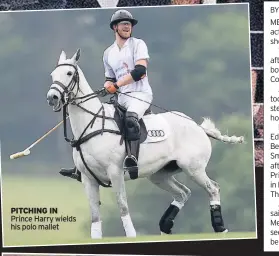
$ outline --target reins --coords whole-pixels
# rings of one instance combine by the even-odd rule
[[[99,185],[106,187],[111,187],[111,181],[106,184],[99,179],[90,169],[85,160],[81,149],[81,145],[97,135],[103,135],[104,132],[107,132],[116,134],[121,135],[120,131],[108,129],[105,129],[105,120],[114,120],[114,118],[106,116],[104,105],[101,102],[101,106],[97,113],[95,113],[81,106],[81,104],[89,100],[97,97],[104,93],[104,89],[98,90],[95,92],[77,98],[77,94],[80,89],[79,81],[79,76],[78,71],[76,66],[71,64],[61,64],[56,67],[65,65],[74,67],[75,72],[68,86],[65,85],[58,81],[54,81],[52,85],[57,85],[63,89],[63,93],[57,88],[51,85],[51,88],[59,92],[63,103],[63,120],[64,138],[66,142],[67,142],[80,153],[80,156],[84,165],[90,174],[95,178]],[[69,104],[74,105],[93,116],[79,137],[76,141],[74,138],[70,139],[68,138],[67,129],[67,108]],[[86,135],[85,134],[89,127],[92,128],[97,118],[102,118],[102,128],[98,130],[92,132]],[[77,90],[75,94],[72,92],[77,84]],[[77,103],[77,100],[81,100],[81,101]]]
[[[90,169],[85,160],[81,149],[81,145],[97,135],[102,135],[106,132],[121,135],[121,132],[117,130],[105,129],[105,120],[114,120],[114,118],[106,116],[105,109],[103,104],[101,101],[101,106],[97,113],[95,113],[81,106],[81,104],[97,97],[103,97],[108,94],[105,88],[97,90],[92,93],[82,96],[77,97],[77,94],[80,90],[80,82],[78,70],[76,66],[71,64],[59,64],[56,68],[60,66],[72,66],[75,70],[75,72],[67,87],[58,81],[54,81],[53,84],[57,85],[63,89],[62,93],[58,88],[51,86],[51,88],[59,92],[63,103],[63,120],[64,138],[66,142],[70,143],[71,147],[75,148],[80,154],[80,156],[84,165],[90,174],[95,178],[99,185],[106,187],[111,187],[111,181],[106,184],[99,179]],[[93,116],[77,140],[73,139],[75,138],[70,139],[68,138],[67,129],[67,108],[69,104],[74,105],[81,109],[85,112]],[[161,107],[152,103],[138,98],[133,96],[128,93],[123,93],[118,91],[116,94],[123,94],[127,96],[149,104],[162,110],[179,116],[186,119],[194,121],[194,120],[186,116],[180,115],[169,110]],[[102,128],[85,135],[86,132],[89,127],[92,128],[97,118],[102,118]],[[74,95],[73,91],[76,85],[77,85],[76,93]],[[80,100],[78,104],[76,100]]]

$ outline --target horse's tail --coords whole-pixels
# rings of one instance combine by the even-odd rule
[[[214,122],[212,121],[208,118],[203,118],[204,120],[201,125],[200,125],[208,136],[214,139],[227,143],[235,144],[244,142],[244,137],[242,136],[239,137],[235,136],[222,135],[220,131],[215,126]]]

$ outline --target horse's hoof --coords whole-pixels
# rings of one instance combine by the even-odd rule
[[[227,230],[226,228],[222,226],[217,226],[219,227],[216,227],[214,231],[217,233],[227,233],[228,232],[228,228]]]
[[[171,235],[173,233],[171,232],[168,234],[161,231],[161,235]]]
[[[128,232],[130,233],[126,234],[126,237],[129,238],[136,238],[137,237],[136,232]]]

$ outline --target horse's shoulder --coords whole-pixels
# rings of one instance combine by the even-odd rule
[[[104,108],[110,111],[111,113],[115,111],[115,108],[113,104],[109,103],[103,103]]]

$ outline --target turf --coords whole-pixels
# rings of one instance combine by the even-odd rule
[[[101,239],[90,239],[86,238],[82,240],[83,239],[71,239],[67,240],[63,239],[55,239],[51,238],[42,240],[43,239],[35,238],[35,240],[33,236],[32,242],[28,239],[24,239],[24,236],[20,239],[11,243],[5,243],[5,246],[14,246],[27,245],[31,246],[36,245],[44,245],[67,244],[88,244],[111,243],[129,243],[152,242],[158,242],[179,241],[183,241],[206,240],[210,240],[233,239],[256,239],[257,237],[255,232],[243,232],[239,233],[235,232],[230,233],[225,234],[206,233],[198,234],[190,234],[166,235],[160,236],[162,235],[154,236],[139,236],[135,238],[117,237],[109,237]],[[26,241],[29,240],[29,242]]]
[[[90,218],[90,213],[88,203],[83,188],[80,183],[74,182],[61,178],[52,179],[48,177],[37,179],[13,176],[3,176],[2,185],[3,208],[4,246],[37,245],[60,244],[108,243],[125,242],[171,241],[172,240],[189,240],[212,239],[223,239],[256,238],[256,233],[237,233],[217,234],[213,233],[187,234],[180,234],[168,236],[155,235],[150,236],[138,234],[138,238],[114,237],[106,237],[107,235],[103,234],[105,238],[100,240],[90,240],[90,226],[86,226]],[[59,231],[55,230],[46,230],[42,231],[38,230],[11,230],[11,224],[25,225],[29,223],[21,222],[11,222],[11,207],[57,207],[59,212],[56,216],[72,216],[76,217],[76,222],[65,222],[59,223]],[[112,213],[107,212],[106,206],[110,204],[115,204],[113,194],[110,190],[106,190],[101,193],[102,207],[102,216],[107,216]],[[39,216],[48,217],[52,215],[47,214]],[[33,216],[31,215],[20,215],[23,216]]]

